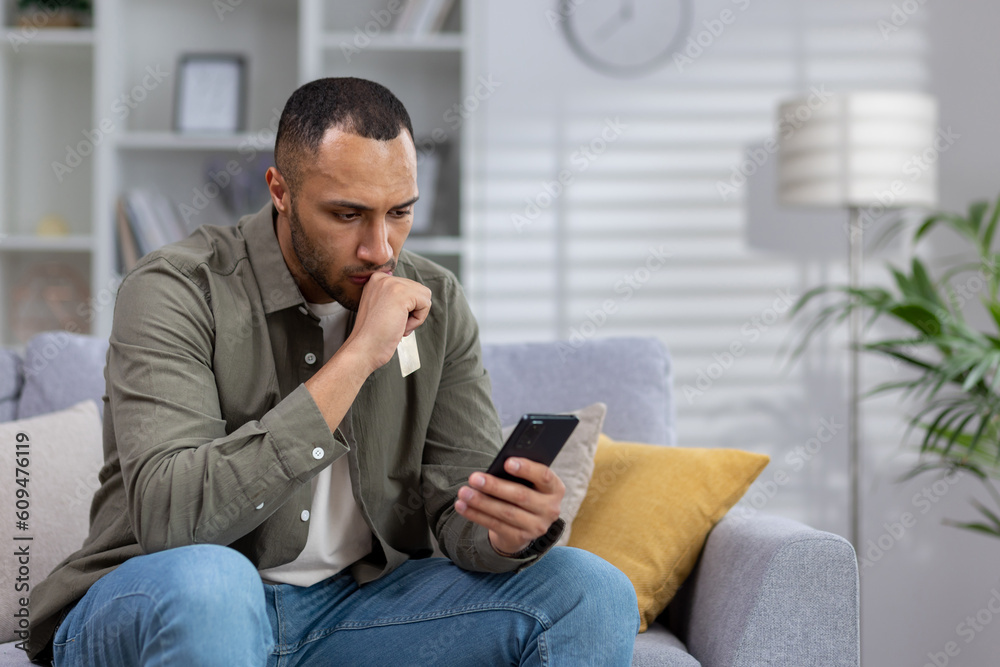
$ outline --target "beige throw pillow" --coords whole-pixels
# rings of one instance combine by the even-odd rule
[[[21,641],[27,638],[28,611],[25,604],[31,591],[66,557],[80,548],[89,531],[89,513],[92,496],[99,486],[98,473],[103,463],[102,427],[95,402],[87,400],[61,411],[17,421],[0,423],[0,515],[2,519],[0,531],[7,553],[0,561],[0,579],[5,582],[5,589],[0,599],[0,642]]]
[[[641,618],[640,633],[661,613],[693,569],[712,528],[743,495],[769,462],[769,456],[734,449],[686,448],[614,441],[602,435],[598,446],[592,483],[577,517],[570,546],[590,551],[616,566],[629,577],[636,591]]]

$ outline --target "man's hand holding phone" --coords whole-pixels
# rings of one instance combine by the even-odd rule
[[[534,490],[520,483],[504,480],[484,472],[471,473],[468,485],[460,488],[455,505],[456,511],[465,518],[489,529],[489,539],[494,549],[505,555],[515,554],[528,547],[532,541],[545,534],[553,522],[559,518],[561,502],[565,492],[565,485],[548,466],[522,457],[512,457],[505,460],[504,469],[507,473],[524,479],[534,484]]]
[[[476,472],[469,476],[469,486],[463,486],[459,491],[455,507],[460,515],[489,529],[489,539],[494,549],[504,555],[516,554],[529,546],[533,540],[544,535],[559,517],[561,502],[565,492],[565,485],[549,467],[578,424],[578,418],[572,415],[526,414],[521,419],[486,472]]]

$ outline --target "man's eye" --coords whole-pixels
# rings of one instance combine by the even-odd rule
[[[359,216],[359,214],[355,212],[349,213],[334,213],[335,217],[345,221],[357,219]]]
[[[412,209],[407,208],[409,209],[403,209],[394,211],[394,214],[398,217],[404,217],[411,214],[412,213]]]

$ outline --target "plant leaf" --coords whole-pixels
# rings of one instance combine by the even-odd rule
[[[913,299],[919,295],[919,293],[912,283],[911,279],[897,268],[891,268],[891,272],[896,282],[898,288],[905,300]]]
[[[980,233],[984,216],[989,207],[989,202],[979,201],[970,204],[969,206],[967,219],[970,226],[976,232],[977,236],[976,240],[978,245],[981,239]]]
[[[888,310],[893,316],[916,329],[921,333],[928,336],[935,336],[941,333],[942,326],[940,321],[936,315],[922,305],[909,303],[893,306]]]
[[[988,518],[996,526],[1000,527],[1000,517],[999,517],[987,507],[979,501],[974,498],[970,503],[978,510]]]
[[[988,355],[976,364],[968,374],[962,386],[963,391],[969,391],[979,382],[996,360],[995,355]]]
[[[969,422],[976,417],[976,413],[967,414],[957,428],[950,430],[950,425],[965,413],[960,410],[956,410],[957,415],[955,420],[950,421],[948,425],[950,432],[947,436],[947,441],[942,456],[947,457],[954,446],[958,441],[960,435],[964,434],[965,428]]]
[[[1000,222],[1000,198],[998,198],[994,205],[993,213],[986,228],[983,233],[982,238],[982,248],[986,250],[988,253],[992,246],[992,242],[997,226],[998,222]]]
[[[996,528],[980,523],[964,523],[948,520],[944,520],[943,523],[950,526],[984,533],[994,537],[1000,537],[1000,529]]]
[[[944,304],[930,279],[927,271],[922,262],[916,256],[912,260],[912,279],[911,284],[917,293],[922,298],[929,303],[940,308],[944,308]]]
[[[954,214],[944,213],[940,213],[929,216],[918,229],[914,236],[914,242],[917,242],[933,229],[938,223],[943,222],[947,223],[949,227],[972,242],[978,247],[979,243],[979,236],[976,230],[962,217]]]

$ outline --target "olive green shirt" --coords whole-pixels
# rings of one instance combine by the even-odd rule
[[[403,379],[397,355],[368,377],[338,428],[332,433],[304,383],[322,366],[324,338],[318,319],[310,312],[282,256],[274,230],[275,212],[271,204],[233,226],[203,226],[185,240],[149,254],[125,277],[118,291],[105,371],[104,420],[104,463],[90,513],[90,533],[82,548],[67,558],[31,593],[29,657],[46,657],[54,630],[70,604],[81,598],[93,583],[132,556],[198,543],[226,544],[246,555],[259,570],[293,561],[307,542],[308,526],[300,514],[311,507],[311,479],[341,456],[348,457],[353,494],[373,536],[371,553],[350,567],[360,585],[387,574],[408,559],[432,555],[432,532],[444,553],[463,569],[490,572],[515,571],[533,562],[557,540],[564,526],[561,519],[520,558],[502,557],[491,547],[486,529],[458,515],[452,504],[471,472],[486,469],[501,446],[500,424],[481,359],[478,328],[455,276],[435,263],[403,250],[394,273],[429,287],[433,306],[416,334],[421,368]],[[355,313],[351,313],[346,333],[353,329]]]

